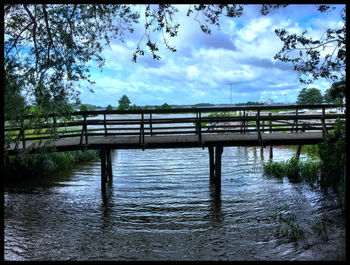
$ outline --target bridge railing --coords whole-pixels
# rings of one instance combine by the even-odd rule
[[[322,104],[320,105],[256,106],[213,108],[172,109],[168,110],[110,111],[91,111],[71,113],[72,121],[61,121],[54,115],[47,115],[47,120],[39,124],[31,122],[33,116],[25,116],[14,125],[5,127],[5,134],[11,137],[15,150],[21,145],[22,149],[26,149],[26,143],[36,141],[55,138],[60,139],[80,139],[79,144],[84,145],[89,144],[89,137],[126,137],[137,136],[140,144],[145,144],[145,137],[183,134],[188,135],[198,135],[199,144],[204,134],[237,133],[241,134],[256,133],[261,141],[261,133],[270,133],[312,131],[321,131],[325,134],[334,128],[336,118],[345,118],[345,114],[339,113],[329,113],[329,109],[333,110],[337,107],[332,104]],[[310,110],[305,113],[305,109]]]

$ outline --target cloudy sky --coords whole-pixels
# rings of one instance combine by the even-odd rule
[[[252,101],[265,101],[270,98],[275,102],[295,102],[299,91],[304,87],[315,87],[324,92],[330,85],[327,80],[320,80],[308,86],[299,83],[296,73],[291,65],[273,59],[274,55],[281,49],[282,43],[273,31],[278,28],[284,28],[293,33],[300,33],[307,29],[308,36],[319,39],[329,26],[337,28],[343,25],[338,11],[343,7],[338,5],[336,10],[326,15],[319,12],[314,5],[293,5],[273,11],[267,16],[260,15],[260,5],[250,5],[245,7],[243,16],[239,18],[221,18],[219,30],[212,25],[212,35],[206,35],[200,30],[199,25],[192,16],[186,17],[188,6],[176,5],[179,10],[174,19],[180,26],[177,38],[169,38],[169,44],[178,50],[174,53],[166,49],[162,42],[161,35],[151,34],[152,40],[157,42],[160,49],[159,54],[162,58],[158,61],[153,59],[149,51],[142,57],[138,57],[137,63],[132,62],[133,53],[144,32],[143,23],[144,6],[137,7],[141,14],[141,23],[135,26],[135,32],[124,36],[124,42],[117,40],[112,41],[110,47],[105,48],[103,55],[106,61],[102,71],[92,65],[91,73],[96,84],[91,87],[95,93],[89,92],[82,83],[81,94],[81,102],[105,107],[109,104],[116,107],[121,96],[125,94],[130,98],[132,104],[141,105],[160,105],[166,102],[170,105],[189,105],[198,103],[231,104],[230,87],[232,83],[232,103]]]

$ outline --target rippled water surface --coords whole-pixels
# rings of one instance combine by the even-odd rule
[[[113,152],[113,168],[114,180],[108,207],[104,206],[101,194],[100,179],[100,161],[90,162],[79,166],[71,172],[69,177],[50,186],[35,185],[31,188],[23,189],[5,189],[5,219],[5,244],[4,248],[6,260],[285,260],[296,259],[303,260],[344,258],[345,252],[345,237],[343,224],[334,224],[334,232],[330,231],[328,241],[315,237],[300,245],[276,235],[276,214],[286,210],[296,214],[297,220],[308,224],[321,215],[322,210],[333,208],[320,192],[304,184],[294,184],[286,180],[279,180],[262,175],[262,163],[268,159],[268,147],[261,157],[260,148],[248,147],[225,147],[222,159],[222,188],[220,197],[214,196],[210,189],[208,150],[199,148],[186,149],[120,150]],[[276,147],[274,151],[274,161],[284,160],[294,155],[295,151]]]

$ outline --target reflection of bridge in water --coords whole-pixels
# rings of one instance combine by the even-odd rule
[[[328,104],[324,105],[253,106],[244,107],[206,108],[159,110],[118,111],[92,111],[72,113],[72,117],[82,116],[81,120],[75,120],[66,122],[58,121],[54,115],[48,115],[45,122],[39,126],[33,120],[38,117],[28,116],[19,121],[14,126],[5,126],[5,134],[13,139],[8,151],[8,155],[19,155],[26,151],[34,153],[44,146],[51,147],[54,152],[92,149],[100,150],[101,166],[101,184],[102,194],[106,193],[107,184],[111,185],[113,180],[111,157],[111,150],[116,149],[176,148],[208,148],[209,154],[210,182],[215,186],[216,193],[220,193],[221,187],[221,157],[224,146],[270,146],[270,159],[273,155],[272,145],[299,145],[297,152],[297,158],[300,153],[301,145],[319,143],[327,132],[334,128],[336,118],[345,118],[345,114],[329,114],[327,110],[336,106]],[[322,111],[315,114],[308,114],[305,109]],[[287,110],[286,115],[275,110]],[[49,136],[48,131],[53,132],[54,140]],[[222,112],[216,115],[207,114]],[[92,115],[97,115],[97,117],[88,117]]]

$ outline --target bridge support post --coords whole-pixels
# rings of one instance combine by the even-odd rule
[[[269,116],[269,120],[270,118],[269,125],[269,133],[272,134],[272,120],[271,118],[272,114],[270,111]],[[273,149],[272,145],[270,145],[269,154],[269,159],[272,160],[273,158]]]
[[[298,145],[296,153],[296,158],[298,161],[300,156],[302,145]]]
[[[210,186],[216,187],[215,188],[215,192],[218,194],[222,193],[221,192],[221,161],[223,149],[223,145],[218,145],[214,146],[210,146],[208,147],[209,155],[210,177]]]
[[[101,165],[101,191],[104,197],[106,194],[106,184],[107,180],[106,167],[106,153],[105,149],[103,149],[100,151]]]
[[[101,191],[104,197],[106,194],[106,187],[107,183],[110,185],[112,185],[113,179],[112,171],[111,154],[111,150],[109,149],[101,149],[100,153],[101,163]]]
[[[213,146],[209,146],[208,148],[209,154],[209,159],[210,175],[210,181],[211,183],[214,182],[215,174],[214,152],[214,148]]]
[[[108,184],[111,185],[112,185],[113,181],[112,163],[111,160],[111,150],[109,149],[106,154],[107,156],[107,166],[108,180]]]
[[[272,160],[273,158],[273,148],[271,144],[270,146],[269,159]]]

